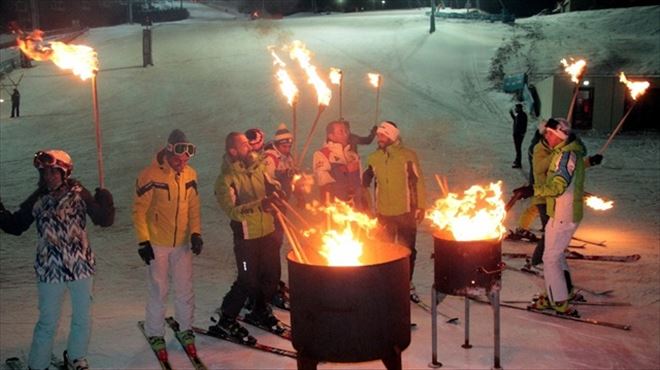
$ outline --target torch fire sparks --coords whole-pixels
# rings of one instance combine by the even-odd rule
[[[613,208],[613,201],[606,201],[596,196],[592,195],[585,198],[586,205],[593,209],[601,211],[608,210],[612,208]]]
[[[503,221],[506,215],[505,206],[502,198],[501,182],[493,183],[486,187],[475,185],[466,190],[462,198],[454,193],[449,193],[447,197],[436,200],[435,205],[426,213],[426,218],[432,221],[433,225],[440,230],[450,232],[456,241],[462,241],[500,239],[505,231]]]
[[[355,266],[362,265],[360,258],[363,253],[364,242],[360,239],[361,231],[364,230],[368,233],[377,226],[377,221],[360,212],[355,211],[350,205],[340,200],[336,199],[333,203],[328,204],[327,206],[321,205],[317,202],[307,205],[307,209],[314,213],[323,213],[327,215],[331,218],[331,226],[321,236],[322,244],[319,254],[325,258],[329,266]],[[310,229],[305,232],[306,236],[315,233],[316,229]]]
[[[40,30],[35,30],[31,34],[24,38],[18,38],[18,46],[26,55],[35,60],[40,61],[51,61],[61,69],[70,70],[84,81],[92,77],[99,70],[99,63],[96,52],[93,48],[83,45],[67,44],[55,41],[50,42],[48,46],[43,45],[43,32]]]
[[[644,94],[650,85],[649,81],[629,81],[622,71],[620,74],[620,82],[624,83],[628,88],[630,92],[631,98],[636,101],[638,97]]]
[[[577,84],[586,70],[586,61],[582,59],[575,61],[572,57],[570,65],[565,58],[561,60],[562,65],[566,68],[564,69],[571,77],[571,81]]]

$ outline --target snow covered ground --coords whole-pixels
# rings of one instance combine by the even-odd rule
[[[492,90],[486,76],[497,49],[516,38],[522,45],[505,65],[505,71],[559,71],[559,58],[582,53],[600,67],[614,60],[641,72],[659,74],[660,6],[587,12],[518,20],[514,27],[498,23],[441,20],[436,33],[428,35],[429,23],[422,10],[374,12],[323,16],[299,16],[279,21],[245,21],[198,4],[184,3],[192,13],[188,21],[153,25],[154,67],[142,68],[140,25],[130,25],[93,29],[73,43],[87,44],[98,50],[101,66],[98,83],[107,187],[114,193],[117,212],[115,225],[108,229],[91,228],[91,238],[98,262],[94,293],[94,323],[89,359],[94,368],[150,369],[158,366],[135,323],[144,317],[145,270],[138,256],[130,216],[135,177],[164,144],[171,129],[182,128],[200,151],[191,163],[199,173],[205,248],[195,260],[196,324],[205,327],[235,275],[231,239],[226,218],[215,203],[212,187],[219,170],[226,133],[259,126],[272,134],[280,121],[290,123],[291,113],[277,87],[267,47],[300,39],[315,53],[314,63],[325,72],[330,66],[344,69],[343,109],[355,132],[365,134],[374,122],[375,90],[366,83],[366,72],[379,72],[384,76],[379,117],[399,123],[405,143],[419,151],[430,195],[438,195],[432,173],[447,175],[451,189],[461,191],[471,185],[503,180],[506,193],[525,182],[524,172],[509,168],[513,157],[510,117],[511,96]],[[566,321],[502,308],[502,365],[506,368],[612,368],[648,369],[660,367],[660,209],[660,142],[657,135],[619,135],[607,151],[603,165],[588,171],[587,190],[615,201],[615,209],[600,214],[589,210],[576,236],[592,240],[607,240],[607,248],[588,246],[585,253],[622,255],[640,253],[641,261],[627,264],[571,261],[576,285],[596,290],[615,289],[611,300],[632,302],[630,307],[580,307],[583,316],[633,325],[630,332]],[[37,63],[34,69],[13,71],[14,81],[23,73],[21,119],[9,119],[10,104],[0,103],[0,194],[6,207],[15,210],[35,186],[38,176],[31,163],[35,150],[56,147],[69,151],[75,162],[74,176],[93,189],[98,184],[90,86],[49,63]],[[0,233],[0,357],[26,356],[37,315],[33,264],[36,232],[30,230],[19,238]],[[447,314],[461,317],[461,325],[440,324],[439,358],[447,368],[489,368],[493,362],[491,308],[473,304],[471,320],[471,350],[463,350],[463,299],[450,296],[439,308]],[[200,337],[197,344],[201,356],[211,368],[296,368],[295,361]],[[431,316],[414,306],[412,342],[402,355],[405,369],[425,369],[431,358]],[[433,275],[431,236],[420,230],[418,262],[414,282],[428,302]],[[541,279],[505,270],[501,299],[527,299],[542,288]],[[316,113],[315,94],[303,82],[298,113],[301,132],[306,133]],[[190,367],[174,338],[168,335],[169,354],[176,369]],[[69,308],[65,308],[54,352],[64,350]],[[606,140],[606,134],[587,133],[584,140],[592,153]],[[383,368],[376,361],[356,364],[322,364],[320,368]],[[253,329],[260,342],[290,348],[290,343]],[[337,97],[321,117],[322,124],[338,116]],[[504,241],[503,251],[532,251],[530,246]],[[515,227],[520,205],[509,214],[506,226]],[[312,149],[323,143],[322,127],[312,142]],[[522,260],[504,260],[517,267]],[[277,311],[286,322],[288,313]],[[374,148],[362,148],[363,155]]]

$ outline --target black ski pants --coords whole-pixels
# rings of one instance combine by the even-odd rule
[[[382,238],[385,242],[394,243],[406,247],[411,250],[410,263],[410,280],[412,280],[417,252],[416,249],[416,243],[417,225],[414,213],[413,212],[395,216],[390,216],[378,215],[378,220],[380,224],[384,226],[384,232]]]
[[[276,291],[281,275],[280,253],[281,239],[274,232],[260,238],[245,240],[242,236],[242,232],[238,233],[234,231],[234,250],[238,274],[228,293],[224,297],[221,308],[224,315],[234,318],[239,314],[247,299],[251,298],[255,303],[253,311],[262,314],[267,308],[267,302],[271,301]]]
[[[525,133],[513,133],[513,138],[516,156],[515,157],[514,164],[521,165],[521,149]]]

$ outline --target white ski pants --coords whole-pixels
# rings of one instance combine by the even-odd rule
[[[165,336],[165,324],[164,320],[166,311],[167,299],[169,288],[169,276],[171,275],[174,291],[174,318],[179,324],[182,331],[190,329],[193,321],[194,303],[192,264],[192,253],[188,244],[174,248],[157,246],[153,246],[154,258],[147,267],[148,293],[148,299],[146,307],[146,314],[145,331],[148,336]]]
[[[566,261],[564,253],[570,242],[574,233],[578,227],[578,223],[562,221],[555,218],[550,218],[545,229],[545,246],[543,256],[545,286],[549,299],[553,302],[559,302],[567,300],[569,295],[564,271],[569,271],[569,267]]]

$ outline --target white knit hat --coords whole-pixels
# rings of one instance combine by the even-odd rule
[[[293,135],[288,129],[284,123],[280,123],[274,137],[274,141],[279,142],[277,141],[286,140],[293,140]]]

